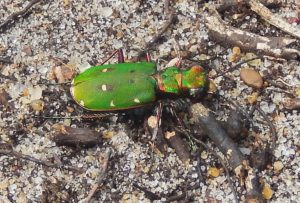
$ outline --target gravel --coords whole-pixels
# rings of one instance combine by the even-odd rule
[[[163,202],[171,196],[182,194],[186,187],[199,186],[187,190],[187,197],[194,202],[204,202],[216,200],[220,202],[233,202],[234,197],[224,173],[215,179],[206,175],[208,167],[218,165],[218,161],[208,152],[203,152],[199,162],[196,158],[187,166],[182,164],[173,149],[169,148],[167,156],[163,156],[144,133],[138,130],[141,126],[134,130],[127,128],[132,125],[127,122],[120,122],[115,118],[97,122],[86,122],[32,118],[32,114],[55,115],[71,115],[65,107],[73,107],[76,113],[83,112],[71,99],[68,89],[59,85],[47,85],[56,81],[51,75],[55,67],[66,64],[77,72],[82,68],[99,63],[116,49],[123,48],[127,59],[133,58],[155,34],[163,25],[167,17],[164,1],[149,1],[113,0],[107,1],[87,0],[65,1],[43,1],[35,6],[28,14],[15,22],[6,30],[0,33],[0,56],[10,57],[12,64],[0,63],[1,78],[0,90],[7,92],[9,96],[7,105],[0,105],[0,143],[12,145],[14,151],[52,163],[58,163],[83,169],[83,174],[62,168],[48,167],[6,155],[0,155],[0,202],[83,202],[97,181],[102,169],[102,163],[98,156],[111,149],[108,170],[104,181],[92,198],[93,202],[151,202],[147,194],[133,186],[133,182],[163,198],[156,202]],[[267,87],[258,97],[259,107],[265,112],[276,128],[277,142],[274,153],[276,165],[271,164],[259,174],[263,181],[270,185],[274,193],[271,202],[298,202],[300,198],[300,155],[300,121],[299,110],[285,110],[283,103],[288,96],[286,90],[300,98],[300,62],[265,58],[250,67],[259,72],[263,77],[267,77],[276,82],[285,81],[286,91],[274,86]],[[204,17],[208,14],[199,7],[199,2],[190,0],[186,1],[180,0],[170,4],[176,11],[177,21],[163,35],[159,42],[151,52],[152,58],[158,61],[161,67],[177,56],[176,49],[183,55],[195,56],[195,60],[201,54],[208,57],[219,56],[209,64],[219,72],[239,62],[228,62],[228,58],[232,53],[232,47],[225,48],[209,40],[207,31],[204,25]],[[103,140],[103,144],[92,148],[73,148],[58,146],[51,140],[53,133],[52,125],[59,122],[74,127],[89,127],[101,132],[113,132],[113,138]],[[241,81],[238,70],[227,74],[232,80],[221,76],[214,79],[218,89],[218,94],[235,101],[245,110],[251,109],[247,99],[255,90]],[[250,141],[266,143],[271,140],[270,130],[261,116],[255,112],[253,116],[254,123],[246,140],[239,143],[247,155],[253,148]],[[29,1],[13,0],[1,0],[0,5],[0,23],[10,15],[22,9]],[[277,10],[272,10],[283,17],[296,17],[298,11],[294,1],[288,1],[290,6],[283,6]],[[228,105],[216,99],[209,105],[221,121],[225,119]],[[263,24],[255,14],[248,14],[242,21],[241,27],[248,29],[258,23]],[[266,36],[281,35],[285,34],[271,26],[264,23],[264,29],[258,32]],[[33,112],[30,104],[37,100],[43,101],[43,112]],[[236,189],[242,201],[245,199],[245,192],[236,179]],[[214,145],[206,141],[210,146],[216,150]],[[111,58],[111,63],[116,62],[116,58]],[[216,4],[212,0],[207,4]],[[198,177],[201,170],[202,177]],[[295,25],[300,29],[300,24]]]

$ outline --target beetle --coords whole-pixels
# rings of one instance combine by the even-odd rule
[[[118,64],[104,64],[109,58],[100,65],[91,67],[78,75],[72,80],[70,90],[72,97],[76,103],[85,109],[92,111],[112,111],[132,109],[141,107],[155,102],[164,98],[175,98],[186,97],[192,100],[200,100],[207,91],[209,82],[206,70],[200,66],[193,66],[185,70],[181,70],[177,66],[169,67],[161,71],[157,71],[156,64],[150,60],[150,56],[147,52],[147,61],[141,62],[124,62],[124,57],[121,49],[114,52],[111,56],[118,54]]]

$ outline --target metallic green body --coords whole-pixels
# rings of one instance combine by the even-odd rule
[[[94,111],[107,111],[136,108],[151,103],[157,100],[158,93],[161,95],[172,95],[178,97],[184,97],[186,96],[195,99],[201,98],[202,94],[206,89],[208,82],[207,75],[204,69],[199,66],[194,66],[186,70],[181,70],[176,67],[169,67],[159,72],[157,72],[155,63],[149,62],[140,62],[136,63],[128,63],[110,64],[92,67],[75,77],[72,82],[71,93],[74,100],[81,106],[86,109]]]
[[[98,111],[105,111],[125,109],[135,108],[141,106],[151,103],[156,100],[156,82],[152,76],[156,71],[156,67],[155,63],[141,62],[137,63],[130,63],[110,64],[92,67],[83,72],[73,79],[71,90],[72,97],[79,105],[89,110]]]

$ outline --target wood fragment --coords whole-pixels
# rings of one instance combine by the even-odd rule
[[[245,158],[232,139],[228,136],[226,132],[221,126],[219,123],[214,117],[211,112],[208,111],[202,104],[198,103],[195,104],[191,106],[191,112],[193,115],[193,120],[195,120],[199,122],[200,127],[204,129],[210,138],[217,146],[220,150],[226,157],[227,158],[230,165],[233,169],[235,169],[241,165],[245,159]]]
[[[76,147],[80,146],[89,147],[93,146],[100,143],[102,140],[102,136],[99,132],[92,130],[88,128],[74,128],[67,126],[57,124],[53,126],[55,128],[56,132],[57,133],[53,136],[52,140],[58,144],[56,145],[62,145]]]
[[[260,54],[271,56],[288,59],[300,59],[300,51],[295,49],[288,48],[286,47],[297,40],[289,38],[281,37],[265,37],[252,33],[241,30],[228,25],[223,21],[215,9],[210,9],[210,15],[206,16],[206,25],[209,31],[209,36],[214,40],[218,42],[222,43],[226,46],[237,46],[245,51],[256,52],[258,56]]]
[[[221,122],[222,127],[225,129],[229,136],[233,139],[238,139],[246,136],[248,132],[248,131],[245,126],[245,124],[243,121],[243,117],[242,113],[235,109],[232,109],[230,113],[226,122]]]
[[[249,2],[250,8],[260,16],[266,21],[272,25],[295,37],[299,39],[300,39],[300,29],[287,22],[279,16],[271,12],[270,10],[257,0],[250,0]]]
[[[181,161],[182,161],[184,165],[188,165],[190,161],[190,154],[189,149],[186,143],[180,136],[178,133],[179,132],[166,132],[165,137],[169,143],[172,148],[176,150],[175,151]]]
[[[33,162],[37,164],[53,168],[63,168],[67,170],[73,171],[78,173],[82,173],[83,171],[82,169],[75,167],[66,165],[59,163],[52,163],[48,160],[46,161],[38,159],[28,155],[25,155],[19,152],[14,151],[11,147],[4,146],[3,144],[1,145],[0,146],[0,155],[5,155],[9,157],[14,157],[18,159],[21,159]]]
[[[0,31],[3,31],[9,24],[14,22],[18,19],[25,16],[34,5],[37,4],[43,0],[32,0],[25,8],[20,11],[14,13],[7,17],[5,21],[1,23],[0,24]]]
[[[236,8],[237,6],[241,6],[246,4],[250,1],[248,0],[218,0],[217,3],[219,4],[217,9],[219,10],[217,11],[223,11],[233,7]],[[261,3],[266,6],[277,6],[277,7],[281,5],[282,4],[282,0],[261,0]]]
[[[136,182],[132,184],[132,186],[142,191],[143,192],[144,192],[146,198],[150,199],[150,201],[158,200],[162,198],[158,195],[152,192],[146,188],[139,185],[138,186],[138,182],[137,184]]]

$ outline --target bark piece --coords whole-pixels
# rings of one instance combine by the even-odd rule
[[[176,153],[180,159],[184,164],[184,165],[188,165],[190,161],[190,154],[189,149],[187,145],[183,140],[178,134],[179,133],[173,132],[166,132],[165,137],[170,144],[172,148],[174,148]]]
[[[209,137],[217,146],[220,150],[227,158],[230,165],[233,169],[240,167],[245,159],[245,158],[234,142],[228,135],[226,132],[212,114],[201,104],[197,103],[197,104],[192,105],[191,110],[193,117],[194,120],[198,120],[200,127],[204,129]]]
[[[297,40],[289,38],[281,37],[265,37],[252,33],[241,30],[228,25],[223,21],[215,9],[210,9],[210,15],[206,16],[206,25],[209,31],[209,34],[212,39],[218,42],[222,43],[226,46],[230,45],[231,46],[237,46],[246,51],[255,52],[259,55],[264,54],[262,55],[267,55],[280,58],[291,59],[300,59],[300,51],[295,49],[288,48],[286,47]]]
[[[251,10],[252,10],[262,17],[263,19],[272,25],[297,38],[300,39],[300,29],[297,29],[297,27],[290,24],[283,19],[279,16],[273,13],[266,7],[263,4],[256,0],[250,0],[249,3]]]
[[[53,137],[53,141],[57,143],[59,145],[74,146],[72,147],[81,146],[90,147],[95,145],[101,142],[102,138],[102,136],[99,132],[92,130],[88,128],[75,128],[58,124],[53,126],[54,127],[56,131],[56,135]]]

